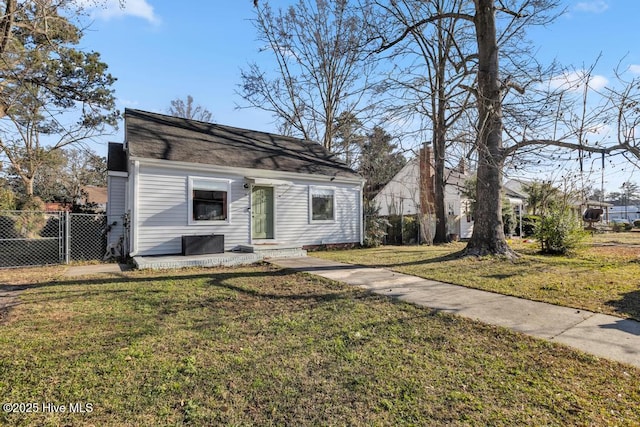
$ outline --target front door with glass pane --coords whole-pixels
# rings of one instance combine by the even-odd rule
[[[274,239],[274,191],[273,187],[268,187],[254,186],[252,190],[252,237],[255,239]]]

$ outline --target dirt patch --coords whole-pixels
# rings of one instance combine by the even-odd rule
[[[20,304],[19,297],[20,293],[26,288],[22,286],[0,285],[0,325],[6,323],[8,320],[11,309],[16,305]]]

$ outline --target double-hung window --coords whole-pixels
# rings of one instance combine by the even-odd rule
[[[229,223],[229,210],[230,182],[226,180],[206,178],[199,178],[191,177],[189,180],[189,224]]]
[[[331,188],[319,187],[310,187],[310,218],[311,222],[320,221],[335,221],[335,190]]]

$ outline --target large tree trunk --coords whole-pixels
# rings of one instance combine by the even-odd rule
[[[446,140],[444,118],[445,111],[443,105],[439,105],[437,115],[436,125],[434,131],[435,136],[434,141],[433,159],[434,163],[434,204],[436,223],[434,241],[435,244],[448,242],[447,223],[447,218],[445,206],[445,187],[446,183],[445,176],[445,158]],[[441,98],[442,102],[439,104],[444,104],[444,98]]]
[[[496,37],[496,29],[494,0],[475,0],[476,11],[475,22],[478,51],[478,138],[477,145],[479,158],[477,176],[477,205],[473,233],[464,253],[473,256],[496,255],[517,256],[508,246],[503,230],[501,193],[502,185],[502,172],[504,164],[504,156],[502,148],[502,126],[501,85],[499,79],[498,47]]]
[[[447,55],[444,44],[442,40],[438,40],[438,49],[437,53],[438,57],[436,76],[437,97],[434,103],[434,136],[433,141],[434,151],[434,203],[436,223],[434,243],[446,243],[448,240],[447,212],[445,206],[445,187],[446,183],[445,174],[446,142],[446,115],[447,109],[446,102],[448,98],[445,89],[445,80],[447,61]],[[441,36],[444,30],[440,26],[442,23],[438,22],[438,35]]]

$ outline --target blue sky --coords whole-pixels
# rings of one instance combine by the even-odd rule
[[[125,107],[167,113],[171,100],[192,95],[196,103],[203,106],[213,113],[215,122],[240,127],[275,132],[276,128],[270,116],[260,111],[236,108],[242,101],[235,91],[239,80],[239,70],[252,61],[260,62],[268,59],[267,53],[259,54],[255,31],[250,21],[255,16],[252,0],[179,2],[164,0],[126,0],[124,9],[120,7],[118,0],[107,0],[104,6],[90,11],[92,22],[81,43],[84,49],[100,52],[110,71],[118,80],[115,86],[118,106],[122,111]],[[584,0],[564,2],[567,12],[546,28],[538,28],[530,32],[530,37],[538,47],[538,57],[544,63],[556,58],[562,63],[579,69],[590,66],[600,56],[596,69],[600,83],[613,81],[613,70],[622,59],[622,67],[630,73],[640,74],[640,28],[638,24],[640,0]],[[640,173],[627,166],[617,166],[606,172],[607,187],[612,191],[624,180],[640,181]],[[104,155],[107,141],[123,141],[122,129],[95,145],[95,150]],[[295,0],[269,1],[274,7],[293,4]]]

